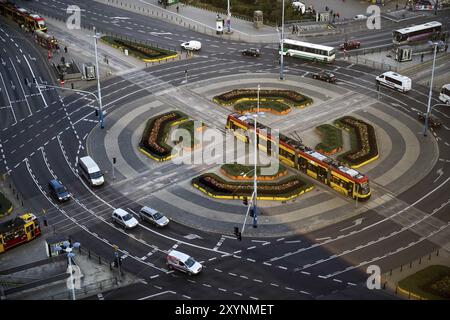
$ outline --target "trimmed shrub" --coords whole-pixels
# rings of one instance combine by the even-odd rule
[[[378,157],[378,151],[375,132],[374,128],[369,124],[363,121],[350,116],[346,116],[335,121],[335,123],[338,127],[342,127],[350,132],[352,149],[344,154],[338,156],[338,160],[339,160],[353,167],[357,167],[365,163]]]
[[[182,121],[187,119],[186,115],[180,112],[176,111],[173,111],[151,118],[147,123],[142,136],[139,146],[147,152],[153,156],[160,159],[166,158],[170,156],[172,152],[172,147],[166,143],[168,132],[169,134],[170,126],[175,122]]]
[[[122,50],[127,49],[130,55],[132,55],[140,59],[161,59],[165,57],[172,56],[176,55],[177,53],[172,51],[154,47],[146,44],[140,43],[136,41],[126,40],[120,38],[109,36],[102,36],[101,39],[104,42]]]
[[[192,179],[192,184],[198,185],[210,193],[215,195],[230,196],[236,195],[237,196],[251,196],[253,192],[253,182],[244,182],[240,181],[232,182],[227,181],[215,174],[211,173],[206,173]],[[258,196],[277,197],[289,197],[298,194],[312,185],[302,179],[298,176],[292,176],[277,182],[262,182],[258,183]]]
[[[224,172],[230,176],[239,177],[237,176],[242,176],[241,173],[247,174],[246,175],[246,177],[253,178],[254,176],[254,168],[253,166],[249,166],[233,163],[235,164],[225,164],[221,166],[221,168]],[[269,176],[262,176],[265,177],[273,177],[287,173],[287,169],[283,166],[279,165],[277,172],[273,175]],[[257,166],[257,178],[259,179],[261,176],[261,166]]]
[[[317,145],[315,149],[319,151],[326,154],[332,154],[338,152],[342,149],[343,144],[342,135],[341,129],[334,126],[328,124],[324,124],[317,127],[316,128],[319,132],[322,138],[322,142]]]

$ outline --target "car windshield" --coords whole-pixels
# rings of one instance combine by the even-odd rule
[[[100,171],[96,172],[94,172],[90,174],[90,178],[93,179],[97,179],[102,177],[102,172]]]
[[[153,218],[156,220],[158,220],[162,218],[163,216],[161,213],[157,212],[153,214]]]
[[[56,191],[58,194],[62,194],[67,192],[66,188],[64,187],[60,187],[56,189]]]
[[[190,257],[185,261],[185,265],[190,268],[191,267],[195,264],[195,261]]]
[[[126,221],[128,221],[132,219],[133,217],[129,214],[127,214],[123,216],[123,220]]]

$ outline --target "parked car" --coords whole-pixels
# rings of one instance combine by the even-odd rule
[[[163,227],[167,225],[169,223],[169,219],[161,213],[149,207],[145,206],[139,211],[139,216],[143,221],[147,221],[159,227]]]
[[[181,252],[174,250],[170,250],[167,256],[167,264],[169,269],[176,269],[189,274],[190,275],[195,275],[199,273],[202,269],[202,265],[198,262],[188,255]]]
[[[431,128],[437,128],[441,127],[442,124],[440,120],[437,118],[430,115],[429,115],[428,119],[428,123]],[[422,122],[424,123],[426,118],[426,113],[418,113],[418,119]]]
[[[70,200],[71,196],[66,187],[59,181],[55,179],[54,179],[49,182],[49,190],[51,195],[57,200],[61,202],[62,202]]]
[[[361,43],[359,41],[353,40],[349,40],[351,41],[347,41],[341,44],[340,45],[340,49],[342,50],[346,50],[359,49],[361,45]]]
[[[241,54],[247,56],[252,56],[259,57],[261,53],[260,53],[259,49],[255,48],[246,48],[248,49],[241,50]]]
[[[332,73],[327,71],[323,71],[323,70],[321,71],[312,75],[313,79],[321,80],[323,81],[330,82],[334,82],[337,80],[336,76]]]
[[[113,211],[112,216],[113,221],[119,224],[125,228],[127,229],[131,229],[137,227],[139,223],[138,222],[131,214],[124,210],[120,208],[118,208]]]
[[[191,41],[184,42],[181,44],[181,48],[185,50],[195,51],[199,51],[201,48],[201,42],[193,40],[189,40]]]

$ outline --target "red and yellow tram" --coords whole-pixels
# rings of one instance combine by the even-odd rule
[[[36,14],[31,13],[27,9],[21,8],[14,4],[6,0],[0,0],[0,14],[10,18],[21,26],[22,26],[26,29],[35,31],[38,30],[45,32],[47,31],[46,23],[44,18]]]
[[[343,165],[336,160],[328,157],[310,148],[295,140],[281,134],[279,136],[279,159],[284,163],[296,169],[321,182],[346,196],[362,201],[370,199],[371,191],[369,185],[369,180],[367,176],[353,169],[347,167]],[[235,113],[228,116],[226,128],[232,130],[236,137],[247,143],[249,139],[247,131],[254,131],[254,121],[238,113]],[[267,133],[267,129],[264,125],[257,123],[257,142],[258,148],[272,154],[271,149],[271,143],[267,143],[268,140],[274,143],[278,143]]]
[[[0,253],[1,253],[19,245],[30,241],[41,235],[41,231],[38,219],[34,214],[30,213],[26,213],[18,217],[11,219],[0,224]]]

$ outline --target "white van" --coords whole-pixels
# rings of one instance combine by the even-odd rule
[[[405,92],[411,90],[412,86],[412,82],[410,78],[396,73],[391,71],[388,71],[376,77],[376,82],[400,91]]]
[[[305,4],[302,3],[298,1],[294,1],[293,3],[292,1],[292,6],[296,11],[300,11],[302,15],[303,14],[304,14],[306,10],[306,8]]]
[[[174,250],[170,250],[167,256],[167,264],[169,269],[177,269],[190,275],[195,275],[199,273],[202,269],[202,265],[191,257],[181,252]]]
[[[181,47],[186,50],[199,51],[201,48],[201,42],[193,40],[190,41],[186,42],[185,42],[181,44]]]
[[[91,186],[98,186],[103,185],[104,181],[104,178],[102,173],[100,169],[93,159],[89,156],[79,158],[79,162],[80,174],[82,176],[89,182]]]

